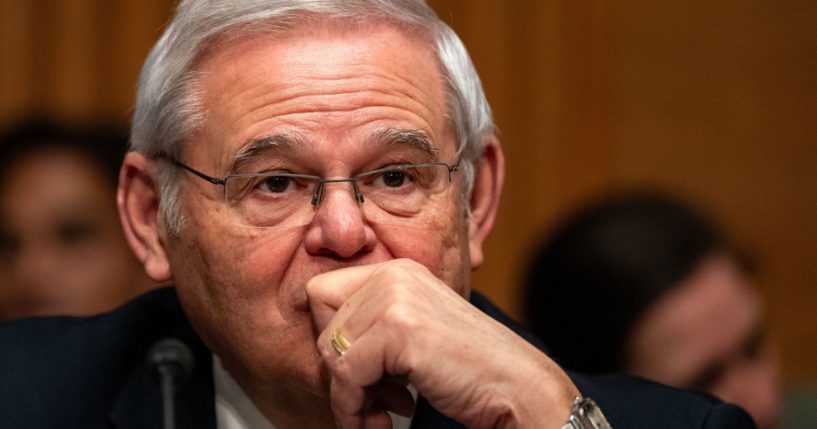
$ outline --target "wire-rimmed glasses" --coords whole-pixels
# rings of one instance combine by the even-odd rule
[[[355,200],[360,204],[371,202],[388,214],[398,217],[412,217],[421,212],[433,196],[445,190],[452,181],[452,175],[459,169],[459,163],[451,165],[441,162],[392,165],[358,174],[349,178],[323,178],[319,176],[274,171],[259,173],[239,173],[220,178],[207,175],[177,160],[170,158],[174,164],[211,183],[222,186],[225,202],[236,210],[242,224],[255,227],[275,227],[298,211],[310,206],[317,206],[322,202],[327,184],[347,182],[351,184]]]

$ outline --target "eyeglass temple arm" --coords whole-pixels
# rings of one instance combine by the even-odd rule
[[[458,160],[456,164],[452,165],[444,164],[448,169],[448,174],[449,182],[451,182],[453,173],[459,170],[460,166],[460,161]]]
[[[207,175],[192,168],[179,161],[174,159],[170,159],[174,164],[207,181],[216,185],[224,186],[226,183],[226,179],[221,179]]]

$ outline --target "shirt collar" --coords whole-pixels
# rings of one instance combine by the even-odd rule
[[[233,378],[222,366],[219,357],[213,354],[213,376],[215,392],[215,406],[217,429],[276,429],[273,425],[268,421]],[[411,419],[391,414],[393,429],[409,429],[411,425]],[[409,388],[416,400],[417,395],[415,389]]]

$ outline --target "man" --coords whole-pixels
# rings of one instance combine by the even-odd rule
[[[75,347],[74,336],[104,350],[69,353],[69,366],[83,374],[87,386],[48,391],[45,412],[64,395],[93,397],[76,412],[61,403],[49,419],[64,426],[157,425],[158,391],[137,366],[151,342],[168,334],[188,341],[197,356],[196,371],[179,398],[179,423],[199,427],[250,427],[303,428],[387,428],[392,424],[387,411],[411,416],[414,406],[412,388],[419,396],[413,427],[563,427],[579,394],[595,398],[614,427],[752,427],[742,411],[719,402],[634,381],[588,380],[567,374],[537,348],[468,302],[471,270],[482,264],[481,243],[491,230],[502,185],[503,159],[480,83],[458,38],[420,1],[185,1],[148,59],[141,76],[130,151],[121,171],[118,201],[125,234],[152,280],[172,282],[187,321],[178,313],[172,291],[151,295],[99,320],[63,323],[68,329],[43,320],[12,328],[0,340],[34,344],[29,350],[45,350],[54,340]],[[30,422],[42,417],[28,408],[3,411],[16,422]],[[23,341],[21,331],[54,328],[60,333]],[[8,352],[15,368],[34,352]],[[104,371],[75,362],[85,359],[103,363]],[[600,425],[598,409],[580,399]],[[73,386],[80,380],[70,372],[62,385]],[[15,394],[4,387],[3,400]]]

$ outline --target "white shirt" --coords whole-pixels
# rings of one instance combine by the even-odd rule
[[[267,420],[228,372],[222,367],[219,357],[213,354],[213,373],[215,393],[215,406],[217,429],[276,429],[273,425]],[[411,419],[389,413],[394,429],[410,429]],[[416,398],[416,391],[410,388],[412,395]]]

